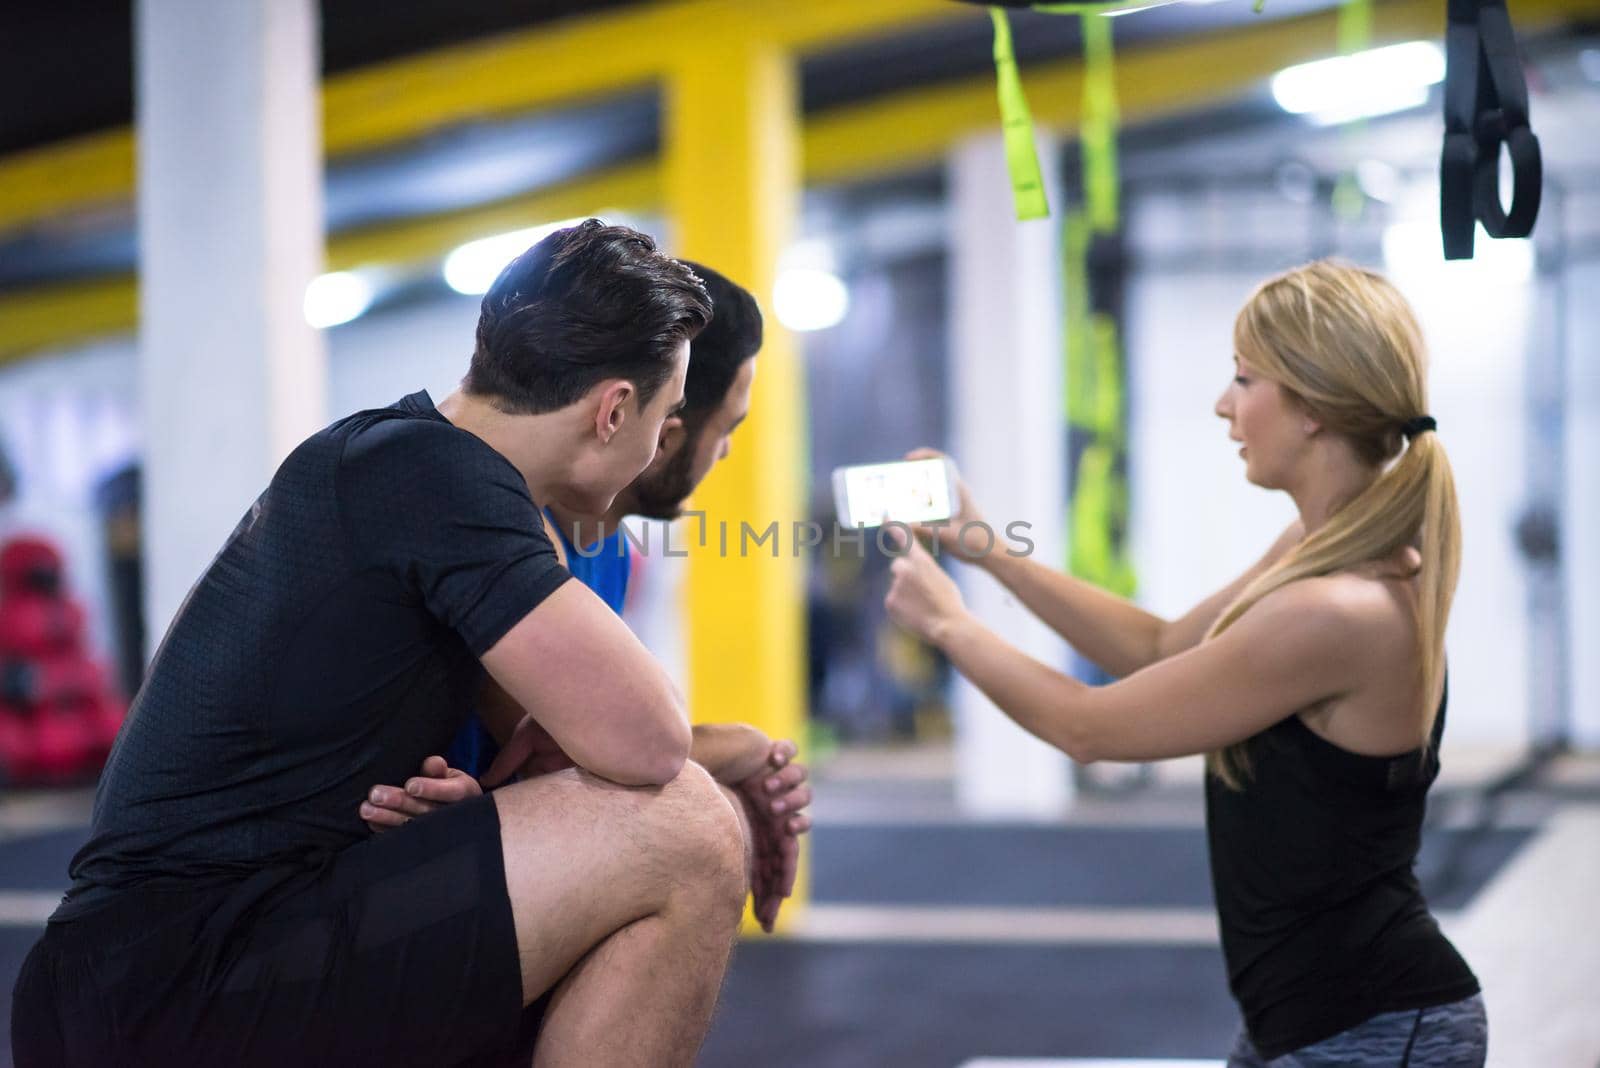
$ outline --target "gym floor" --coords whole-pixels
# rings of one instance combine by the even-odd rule
[[[1221,1061],[1239,1024],[1227,992],[1211,906],[1197,771],[1180,761],[1134,791],[1082,796],[1068,819],[1048,825],[976,824],[957,818],[949,778],[948,753],[924,749],[839,755],[820,770],[811,862],[812,902],[788,937],[747,942],[737,953],[701,1064],[708,1066],[1000,1066],[1008,1063],[1090,1065],[1089,1058]],[[1431,903],[1482,979],[1491,1011],[1491,1064],[1568,1068],[1600,1067],[1600,1015],[1592,1011],[1600,973],[1600,932],[1591,917],[1600,886],[1600,760],[1562,757],[1522,781],[1506,783],[1495,761],[1457,761],[1437,788],[1419,871]],[[75,790],[0,797],[0,980],[6,990],[59,895],[68,858],[83,838],[91,793]],[[0,1000],[0,1065],[9,1065],[9,997]]]

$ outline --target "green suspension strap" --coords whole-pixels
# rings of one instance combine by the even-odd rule
[[[1066,412],[1071,479],[1069,572],[1123,596],[1132,595],[1137,583],[1127,546],[1129,497],[1127,489],[1125,370],[1120,338],[1123,264],[1117,149],[1118,108],[1116,100],[1112,22],[1098,14],[1081,14],[1085,57],[1081,137],[1082,208],[1069,212],[1063,230]]]
[[[1007,6],[1029,6],[1042,13],[1080,16],[1084,46],[1084,73],[1081,134],[1082,208],[1068,213],[1062,229],[1064,273],[1064,406],[1068,432],[1070,572],[1114,592],[1131,596],[1137,584],[1128,550],[1129,498],[1127,483],[1125,368],[1120,336],[1124,267],[1117,154],[1118,111],[1115,90],[1113,24],[1105,15],[1158,6],[1171,0],[1120,0],[1022,4],[1012,0]],[[1048,208],[1033,140],[1031,118],[1018,71],[1008,19],[1003,9],[990,4],[999,105],[1017,219],[1045,218]],[[1370,34],[1370,0],[1346,0],[1341,13],[1341,35]],[[1359,5],[1366,24],[1345,29],[1346,12]],[[1265,0],[1255,0],[1254,11],[1261,12]]]
[[[1113,36],[1113,24],[1105,17],[1085,13],[1081,18],[1085,56],[1081,129],[1084,198],[1092,229],[1098,233],[1116,231],[1120,225],[1117,133],[1120,117],[1116,99]]]
[[[1348,56],[1371,48],[1373,39],[1373,0],[1343,0],[1338,9],[1336,23],[1337,48],[1340,55]],[[1366,204],[1352,167],[1345,170],[1336,182],[1333,193],[1332,206],[1337,216],[1349,221],[1359,218]],[[1356,134],[1366,126],[1363,121],[1344,123],[1343,133],[1346,144],[1353,143]]]
[[[1019,221],[1049,217],[1049,208],[1035,145],[1032,120],[1015,59],[1008,17],[1002,9],[993,6],[989,10],[994,30],[993,54],[997,75],[997,92],[1008,168],[1011,179],[1016,214]]]
[[[1166,5],[1177,0],[1115,0],[1027,3],[1022,0],[1004,0],[1004,7],[978,0],[962,0],[967,3],[982,4],[988,8],[994,31],[993,55],[997,76],[997,93],[1008,166],[1017,218],[1022,221],[1047,217],[1049,210],[1033,139],[1031,114],[1026,100],[1016,62],[1009,21],[1005,8],[1030,8],[1040,13],[1083,16],[1127,13]],[[1265,0],[1255,0],[1254,9],[1258,14],[1262,11]],[[1106,54],[1109,58],[1110,31],[1105,29]]]

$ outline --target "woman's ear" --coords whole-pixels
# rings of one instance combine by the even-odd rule
[[[1324,429],[1323,422],[1312,411],[1299,394],[1285,387],[1281,387],[1290,404],[1301,420],[1303,433],[1308,437],[1314,437]]]

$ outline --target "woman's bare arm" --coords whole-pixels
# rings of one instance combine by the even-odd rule
[[[1166,659],[1106,687],[1089,687],[1013,647],[964,611],[951,614],[926,632],[956,667],[1018,724],[1084,764],[1098,760],[1149,761],[1209,751],[1249,738],[1297,709],[1346,693],[1361,678],[1364,648],[1362,618],[1312,580],[1294,583],[1266,597],[1221,636]]]
[[[982,562],[989,572],[1043,621],[1083,655],[1115,676],[1123,677],[1197,645],[1224,610],[1243,589],[1302,538],[1302,527],[1297,519],[1252,568],[1175,620],[1166,620],[1121,597],[1028,558],[993,554]]]

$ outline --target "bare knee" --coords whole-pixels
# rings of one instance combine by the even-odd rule
[[[731,910],[736,918],[741,914],[746,893],[746,848],[744,827],[729,798],[704,768],[692,761],[687,763],[677,777],[661,788],[663,805],[652,829],[657,838],[658,854],[667,867],[674,889],[694,899],[699,905],[720,912]]]
[[[574,860],[565,869],[575,877],[571,888],[584,906],[633,918],[670,907],[701,916],[700,922],[736,924],[746,892],[744,830],[733,804],[702,766],[689,761],[672,781],[660,787],[629,787],[609,782],[579,769],[569,769],[496,790],[493,795],[500,813],[508,884],[514,906],[532,909],[575,907],[558,899],[562,884],[551,879],[547,857],[565,854]]]

